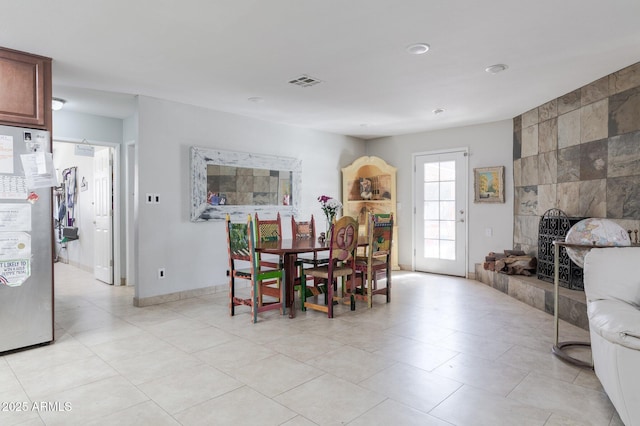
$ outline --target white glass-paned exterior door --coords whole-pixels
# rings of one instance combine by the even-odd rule
[[[466,224],[467,194],[467,160],[466,151],[415,155],[415,164],[415,269],[421,271],[460,276],[466,276],[466,262],[467,228]]]

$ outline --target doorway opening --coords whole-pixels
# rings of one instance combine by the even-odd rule
[[[79,142],[75,141],[53,140],[53,160],[58,179],[59,185],[54,192],[54,214],[59,229],[55,229],[56,253],[55,259],[93,274],[96,279],[108,284],[122,285],[120,275],[119,249],[120,241],[119,236],[120,222],[118,194],[119,144],[105,144],[91,143],[85,140]],[[72,239],[64,235],[74,234]]]

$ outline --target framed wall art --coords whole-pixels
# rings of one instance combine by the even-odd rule
[[[505,169],[503,165],[494,167],[474,168],[474,202],[479,203],[505,203],[504,192],[504,177]]]
[[[301,161],[294,158],[228,151],[197,147],[191,147],[191,221],[195,222],[224,220],[228,213],[234,220],[245,220],[247,214],[261,213],[268,217],[277,213],[286,216],[296,214],[299,206],[301,186]]]

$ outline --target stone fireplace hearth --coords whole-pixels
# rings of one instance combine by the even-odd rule
[[[554,284],[540,280],[533,276],[529,277],[520,275],[508,275],[483,269],[482,264],[475,264],[475,279],[531,306],[547,313],[553,315],[554,300],[553,293]],[[564,288],[559,288],[559,318],[583,329],[588,330],[588,322],[585,292],[571,290]],[[550,336],[553,331],[549,329]]]

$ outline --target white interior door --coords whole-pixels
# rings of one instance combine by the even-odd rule
[[[95,278],[109,284],[113,284],[113,251],[112,224],[113,212],[112,187],[113,178],[112,173],[111,148],[108,148],[96,150],[94,157],[94,221],[95,225],[94,236],[94,274]]]
[[[420,271],[459,276],[466,276],[466,258],[467,236],[466,214],[467,208],[467,150],[459,151],[418,155],[414,156],[415,174],[415,228],[415,269]]]

